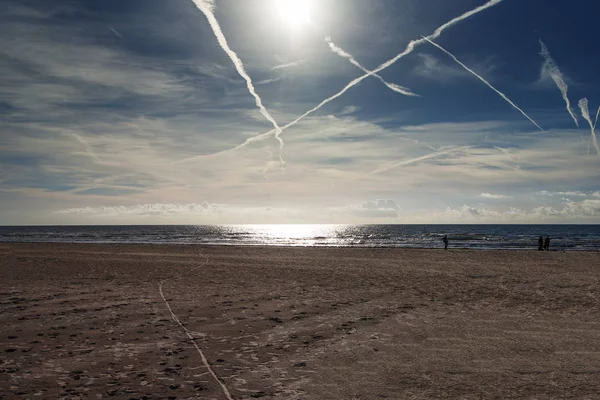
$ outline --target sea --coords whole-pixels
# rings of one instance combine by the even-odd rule
[[[550,236],[550,250],[589,251],[600,251],[600,225],[311,225],[305,224],[277,225],[217,225],[213,226],[171,225],[154,226],[150,225],[114,226],[16,226],[0,227],[0,242],[97,243],[144,244],[188,244],[254,246],[305,246],[328,247],[354,247],[439,248],[443,247],[442,237],[448,235],[450,248],[486,250],[491,249],[536,249],[539,236]]]

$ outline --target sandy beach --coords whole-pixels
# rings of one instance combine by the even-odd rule
[[[367,249],[337,248],[213,247],[163,245],[0,244],[0,399],[251,399],[501,399],[600,398],[600,252],[571,252]]]

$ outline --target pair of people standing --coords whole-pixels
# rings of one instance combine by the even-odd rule
[[[538,240],[538,251],[549,250],[550,244],[550,240],[549,236],[546,236],[545,240],[541,235]]]

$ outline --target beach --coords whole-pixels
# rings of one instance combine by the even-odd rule
[[[534,399],[557,398],[598,399],[600,391],[600,252],[590,252],[360,248],[338,248],[164,245],[72,244],[0,244],[0,399],[254,399]]]

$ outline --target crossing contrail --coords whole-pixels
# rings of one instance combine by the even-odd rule
[[[578,121],[576,116],[574,112],[571,107],[570,101],[568,97],[568,87],[563,78],[563,76],[555,62],[552,58],[544,42],[540,38],[541,49],[540,54],[545,60],[545,65],[551,77],[554,81],[559,89],[566,104],[566,108],[568,112],[574,121],[578,128],[579,126]]]
[[[284,130],[296,124],[309,115],[315,112],[330,102],[338,98],[344,94],[350,89],[365,79],[386,69],[405,56],[413,52],[416,46],[426,43],[428,39],[434,39],[439,37],[446,29],[450,28],[468,18],[500,3],[505,0],[490,0],[484,4],[460,15],[437,28],[433,33],[426,38],[411,40],[404,51],[364,75],[353,80],[346,85],[342,90],[326,99],[291,122],[281,128],[272,130],[248,139],[244,142],[236,147],[211,154],[192,157],[173,163],[178,163],[188,161],[199,158],[203,158],[238,150],[253,142],[262,140],[270,136],[275,133],[279,141],[280,139],[278,135]],[[208,1],[212,4],[212,0],[192,0],[197,3],[203,4]],[[214,15],[211,10],[207,15]],[[216,21],[213,16],[212,19]]]
[[[336,94],[324,100],[316,106],[282,128],[285,129],[294,125],[307,116],[313,113],[321,108],[325,105],[341,96],[351,88],[359,83],[363,80],[387,68],[392,65],[400,59],[412,52],[416,46],[426,42],[426,39],[420,39],[412,40],[407,46],[405,50],[376,68],[362,76],[355,79],[349,83],[340,91]],[[490,0],[485,4],[461,15],[461,16],[455,18],[436,29],[429,37],[431,39],[439,37],[443,31],[452,26],[473,15],[502,2],[504,0]]]
[[[600,115],[600,107],[599,105],[597,112],[594,125],[594,129],[597,125],[597,122]]]
[[[521,109],[514,103],[504,94],[498,90],[486,80],[482,77],[469,68],[448,51],[428,38],[423,38],[452,58],[460,65],[472,74],[483,82],[490,88],[493,90],[512,106],[520,112],[538,128],[542,131],[544,131],[540,126]]]
[[[206,17],[218,42],[224,51],[231,59],[238,73],[246,82],[248,90],[255,99],[256,106],[258,107],[262,115],[273,125],[276,139],[279,141],[280,149],[281,150],[284,144],[282,139],[278,136],[281,134],[282,130],[278,124],[268,111],[263,105],[260,97],[256,92],[251,79],[245,70],[242,62],[234,51],[230,48],[217,20],[214,15],[214,0],[191,0]],[[283,163],[280,154],[280,161]]]
[[[349,62],[356,66],[364,72],[366,73],[370,73],[370,71],[363,67],[353,56],[342,49],[332,42],[331,37],[326,37],[325,40],[328,44],[331,50],[338,55],[349,60]],[[380,76],[374,73],[373,76],[380,80],[382,83],[395,92],[403,94],[407,96],[419,96],[407,88],[396,84],[387,82]]]
[[[594,146],[597,152],[598,156],[600,156],[600,147],[597,141],[595,130],[595,122],[593,124],[589,113],[588,102],[587,98],[582,98],[578,104],[582,114],[582,117],[589,123],[591,130],[591,139]],[[589,144],[588,146],[588,154],[589,152]]]

